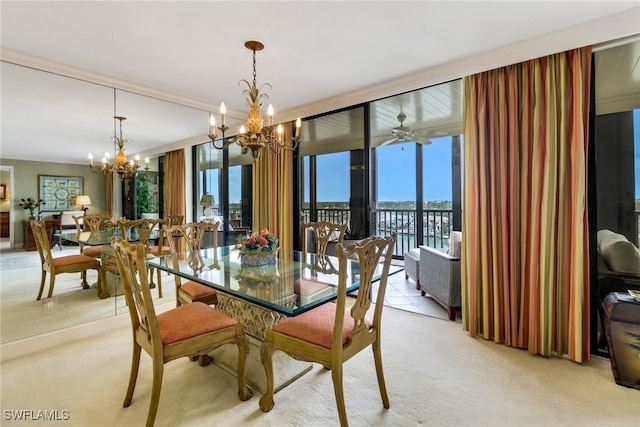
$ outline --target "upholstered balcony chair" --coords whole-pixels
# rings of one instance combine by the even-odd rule
[[[373,353],[378,382],[384,408],[390,407],[384,379],[381,355],[381,320],[387,280],[395,243],[395,235],[391,237],[369,237],[345,247],[341,244],[336,245],[336,256],[339,261],[339,278],[336,304],[325,304],[300,315],[286,319],[265,333],[265,339],[261,348],[261,356],[267,380],[267,389],[259,403],[262,411],[270,411],[274,405],[274,379],[272,361],[272,353],[278,349],[297,359],[318,363],[331,371],[340,424],[346,426],[347,420],[342,383],[343,379],[343,364],[366,347],[371,346]],[[360,287],[355,301],[350,309],[346,309],[346,296],[347,282],[352,280],[348,275],[349,258],[355,257],[359,262]],[[365,317],[372,304],[371,295],[372,277],[382,258],[383,262],[372,321]]]
[[[100,289],[101,263],[95,258],[81,254],[64,256],[53,258],[52,254],[45,221],[30,220],[29,225],[32,231],[40,257],[42,270],[40,288],[36,299],[40,300],[42,296],[47,272],[50,276],[49,283],[48,299],[52,297],[56,275],[64,273],[82,273],[92,268],[98,272],[98,289]],[[88,289],[89,287],[86,282],[82,284],[83,289]]]
[[[133,332],[133,349],[131,369],[128,386],[123,405],[127,408],[131,404],[139,369],[141,350],[145,351],[152,357],[153,373],[151,396],[146,425],[153,426],[157,413],[164,369],[164,365],[171,361],[182,357],[203,355],[225,344],[235,344],[238,349],[237,374],[238,388],[238,397],[243,401],[252,397],[252,390],[245,384],[244,374],[246,358],[249,351],[249,344],[243,325],[239,324],[232,318],[202,303],[187,304],[156,315],[148,281],[146,262],[135,262],[146,257],[147,245],[114,239],[112,244],[129,310]]]

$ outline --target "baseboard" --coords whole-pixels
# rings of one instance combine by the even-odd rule
[[[86,323],[60,330],[47,333],[10,342],[0,345],[0,362],[4,362],[15,358],[45,351],[49,349],[75,341],[88,338],[92,338],[99,334],[109,332],[115,329],[130,325],[130,316],[127,311],[126,313]],[[156,312],[160,313],[176,306],[174,301],[156,307]]]

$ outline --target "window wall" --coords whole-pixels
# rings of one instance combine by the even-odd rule
[[[240,148],[236,144],[222,150],[214,147],[210,141],[193,147],[193,168],[196,179],[193,187],[194,195],[193,218],[199,221],[221,222],[218,240],[219,245],[235,244],[239,238],[244,238],[251,227],[251,179],[252,157],[247,155],[242,155]],[[202,196],[210,194],[211,198]]]
[[[461,176],[462,88],[461,79],[450,82],[398,95],[371,103],[370,138],[371,142],[372,180],[371,198],[373,233],[383,235],[395,232],[397,237],[395,256],[402,257],[405,252],[420,245],[427,245],[446,251],[450,231],[460,230],[461,202]]]
[[[300,186],[301,199],[301,220],[306,222],[311,221],[328,221],[348,225],[348,237],[363,238],[366,224],[365,212],[366,208],[365,165],[363,156],[365,144],[364,107],[359,106],[354,108],[337,112],[306,120],[302,129],[299,156],[300,174],[302,182]]]

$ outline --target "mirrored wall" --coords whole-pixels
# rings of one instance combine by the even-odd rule
[[[14,168],[13,182],[2,183],[11,188],[10,199],[3,202],[12,215],[13,248],[3,248],[0,253],[0,284],[1,340],[2,344],[87,323],[125,313],[127,309],[120,288],[111,283],[115,297],[99,299],[95,288],[83,290],[80,285],[80,274],[61,274],[56,279],[52,302],[36,301],[41,275],[38,251],[24,251],[26,211],[18,205],[21,198],[38,197],[38,178],[42,175],[82,178],[84,192],[92,198],[87,214],[104,214],[107,209],[105,186],[108,177],[101,173],[91,173],[86,156],[91,152],[98,163],[105,152],[114,153],[114,113],[128,118],[123,124],[123,137],[131,140],[126,146],[126,155],[131,158],[137,153],[150,156],[150,169],[156,178],[159,173],[157,158],[166,151],[202,141],[206,135],[209,112],[134,93],[5,62],[0,62],[2,98],[2,144],[0,165]],[[158,304],[169,303],[175,298],[173,278],[162,274],[163,298],[158,298],[157,289],[152,292]],[[120,217],[124,210],[122,204],[123,194],[119,179],[114,178],[114,217]],[[34,147],[31,158],[17,160],[13,149],[27,142]],[[62,251],[55,240],[52,252],[54,257],[79,253],[78,246],[62,245]],[[42,210],[43,219],[51,218],[60,211]],[[89,284],[96,284],[97,273],[89,272]],[[50,279],[47,275],[45,286],[47,292]]]

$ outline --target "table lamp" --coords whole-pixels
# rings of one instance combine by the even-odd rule
[[[89,196],[87,195],[80,195],[76,196],[76,205],[81,205],[81,209],[82,211],[83,209],[85,216],[88,209],[89,208],[85,206],[91,205],[91,201]]]
[[[207,194],[203,194],[200,200],[200,206],[203,206],[203,216],[207,216],[206,213],[207,207],[209,210],[209,217],[211,212],[210,208],[215,202],[213,195]]]

